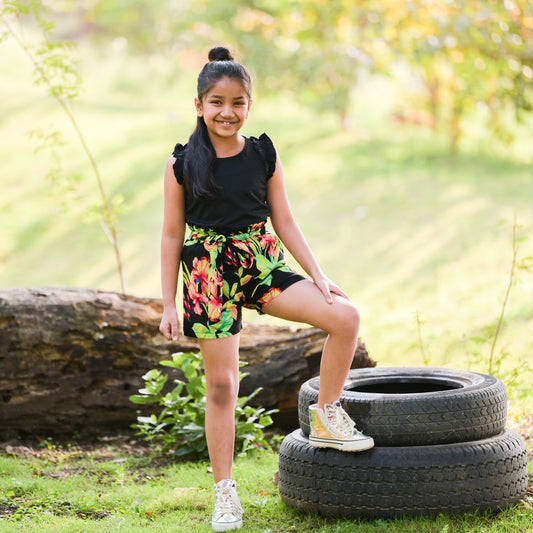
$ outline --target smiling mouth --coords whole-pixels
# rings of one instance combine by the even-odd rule
[[[219,121],[221,120],[217,121],[219,124],[228,126],[231,125],[235,124],[237,122],[223,121]]]

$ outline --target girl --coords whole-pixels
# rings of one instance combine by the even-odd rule
[[[216,46],[209,53],[209,61],[199,74],[196,99],[197,125],[185,146],[177,144],[167,164],[164,181],[164,217],[161,246],[163,311],[160,329],[167,339],[178,339],[179,323],[175,301],[180,262],[183,270],[184,335],[198,338],[205,369],[206,397],[205,431],[215,484],[215,506],[211,524],[215,532],[241,528],[243,513],[232,477],[234,449],[234,413],[239,385],[239,336],[242,306],[277,317],[310,324],[329,332],[322,353],[318,404],[310,407],[311,432],[309,441],[312,446],[334,448],[347,451],[365,450],[373,446],[373,440],[359,432],[338,401],[354,355],[359,325],[359,313],[344,292],[324,275],[292,214],[285,190],[282,165],[270,139],[264,134],[259,137],[244,137],[239,132],[247,118],[251,103],[251,79],[246,69],[234,60],[228,49]],[[311,278],[306,278],[290,269],[284,261],[281,241]],[[265,221],[269,216],[276,235],[265,231]],[[191,232],[185,241],[186,223]]]

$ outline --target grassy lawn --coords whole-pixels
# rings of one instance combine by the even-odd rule
[[[199,533],[211,531],[210,516],[212,509],[212,477],[205,462],[175,464],[169,459],[154,455],[128,438],[124,437],[91,445],[60,444],[48,440],[47,446],[33,447],[10,446],[0,456],[0,532],[64,532],[139,531]],[[243,532],[272,533],[292,532],[349,533],[494,533],[524,533],[533,531],[533,509],[531,500],[497,513],[473,513],[459,516],[441,515],[433,517],[400,518],[393,520],[346,520],[303,514],[287,506],[281,500],[275,479],[277,456],[276,452],[257,451],[252,456],[236,460],[234,477],[238,480],[240,497],[245,509]]]

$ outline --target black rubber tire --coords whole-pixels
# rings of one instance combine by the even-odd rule
[[[498,509],[517,503],[525,496],[528,478],[526,448],[522,437],[510,429],[497,436],[475,442],[428,446],[392,447],[376,447],[368,451],[348,453],[330,449],[313,448],[301,430],[297,430],[285,437],[281,445],[279,459],[279,488],[282,500],[288,505],[304,511],[349,518],[389,518],[401,516],[430,515],[441,513],[463,513],[477,510]]]
[[[376,446],[428,445],[474,441],[500,434],[505,427],[507,414],[507,397],[504,383],[495,377],[470,371],[423,367],[382,367],[350,370],[340,400],[345,410],[356,423],[358,429],[373,438]],[[299,424],[305,435],[309,436],[309,421],[308,406],[318,401],[319,376],[304,382],[299,393]]]

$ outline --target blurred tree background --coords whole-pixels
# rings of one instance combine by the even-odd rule
[[[56,22],[57,39],[88,40],[102,47],[115,43],[127,47],[130,53],[171,57],[185,56],[201,65],[210,44],[226,43],[239,52],[242,59],[261,81],[261,90],[269,92],[289,91],[298,95],[302,102],[338,114],[342,127],[347,128],[352,89],[360,77],[377,72],[390,76],[401,72],[407,86],[405,91],[409,96],[397,118],[422,121],[447,132],[451,149],[456,151],[463,132],[462,122],[479,109],[485,112],[487,127],[504,142],[511,143],[514,135],[506,117],[510,111],[517,119],[533,110],[533,4],[528,0],[369,0],[359,2],[344,0],[236,0],[232,2],[219,2],[215,0],[64,0],[38,2],[49,9],[49,17]]]
[[[5,23],[54,74],[53,79],[80,120],[80,126],[98,161],[111,209],[105,227],[118,223],[123,261],[131,292],[146,296],[159,296],[158,259],[163,165],[175,141],[184,142],[193,128],[194,83],[212,45],[227,44],[253,74],[255,103],[244,134],[271,133],[284,161],[288,188],[295,213],[326,271],[360,304],[364,318],[364,336],[377,360],[397,363],[398,349],[416,363],[421,342],[440,364],[465,349],[465,339],[489,337],[497,313],[511,260],[510,224],[517,215],[521,256],[533,255],[527,236],[533,225],[531,164],[533,160],[533,2],[526,0],[238,0],[227,2],[214,0],[5,0],[1,5],[0,82],[3,110],[1,119],[0,272],[2,286],[45,284],[78,285],[117,290],[116,275],[95,230],[78,223],[80,215],[91,222],[102,217],[102,203],[84,177],[89,171],[73,141],[69,126],[37,82],[35,73]],[[506,350],[525,355],[533,348],[530,332],[533,325],[533,284],[520,277],[511,301],[515,306],[503,329],[512,339]],[[49,150],[32,151],[39,142]]]
[[[201,65],[209,45],[226,43],[239,52],[245,62],[261,81],[262,91],[290,91],[319,110],[335,111],[346,129],[352,90],[361,76],[377,72],[393,76],[401,70],[409,96],[399,117],[428,122],[437,130],[443,129],[448,133],[451,150],[456,150],[463,132],[461,123],[479,108],[485,111],[487,127],[504,142],[513,142],[513,133],[505,118],[509,111],[518,119],[533,110],[533,4],[528,0],[367,0],[360,2],[345,0],[236,0],[230,3],[211,0],[56,0],[37,1],[4,2],[20,10],[33,6],[56,24],[55,35],[58,40],[88,41],[104,48],[112,43],[125,47],[133,54],[188,58]]]

